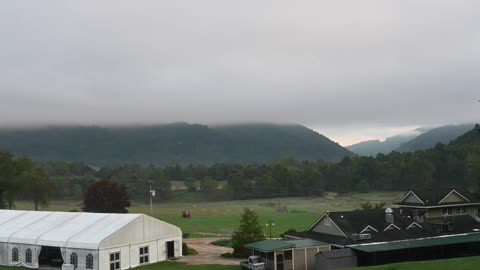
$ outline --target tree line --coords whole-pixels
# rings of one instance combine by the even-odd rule
[[[430,149],[409,153],[392,152],[388,154],[379,154],[375,157],[347,157],[336,163],[320,161],[298,161],[291,159],[265,164],[216,164],[208,166],[197,165],[155,166],[126,165],[95,168],[79,162],[72,163],[62,161],[36,163],[25,157],[15,157],[7,152],[0,153],[0,203],[5,207],[13,207],[16,199],[28,199],[34,202],[36,208],[50,198],[66,200],[80,200],[91,184],[99,180],[108,180],[124,185],[133,200],[147,200],[150,182],[159,194],[154,200],[173,200],[181,198],[187,193],[205,200],[222,200],[306,196],[320,196],[326,191],[345,193],[352,192],[368,192],[372,190],[401,191],[418,188],[462,186],[475,189],[480,178],[480,144],[455,144],[450,145],[438,144]],[[175,182],[183,183],[183,188],[175,187]]]

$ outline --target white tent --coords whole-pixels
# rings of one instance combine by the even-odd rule
[[[157,262],[173,257],[180,257],[182,253],[182,232],[178,227],[142,214],[110,214],[88,213],[20,211],[0,210],[0,265],[11,266],[21,266],[31,268],[45,268],[61,267],[62,263],[74,265],[75,269],[96,270],[122,270],[145,264]]]

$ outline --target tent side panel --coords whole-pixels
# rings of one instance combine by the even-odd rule
[[[131,267],[135,267],[140,266],[140,248],[148,246],[148,263],[144,263],[144,264],[148,264],[157,262],[157,246],[156,242],[152,241],[149,241],[151,242],[132,245],[130,247],[130,261]]]
[[[125,246],[116,248],[100,250],[99,253],[99,270],[110,270],[110,254],[120,252],[120,262],[121,268],[122,270],[131,268],[130,267],[130,249],[128,245]]]
[[[0,265],[7,266],[8,264],[8,256],[7,247],[7,243],[0,243]]]
[[[64,260],[67,264],[71,263],[71,255],[75,253],[77,257],[77,262],[78,266],[75,270],[84,270],[86,269],[87,257],[88,255],[92,255],[93,259],[93,270],[98,270],[99,260],[99,254],[97,250],[78,249],[74,249],[68,248],[66,249],[65,250],[65,256]]]

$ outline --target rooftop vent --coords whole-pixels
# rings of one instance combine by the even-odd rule
[[[385,211],[385,219],[387,223],[393,224],[394,222],[393,210],[390,208],[386,208]]]
[[[368,240],[372,238],[371,234],[367,233],[363,233],[361,234],[352,234],[350,237],[351,239],[355,241]]]

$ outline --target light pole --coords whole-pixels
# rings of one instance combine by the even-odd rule
[[[155,191],[152,187],[152,181],[148,181],[149,183],[149,193],[150,205],[150,209],[151,215],[153,218],[153,197],[155,197]]]
[[[275,224],[273,220],[269,220],[267,224],[266,225],[268,228],[269,226],[269,237],[271,240],[272,236],[272,227],[276,225]]]

